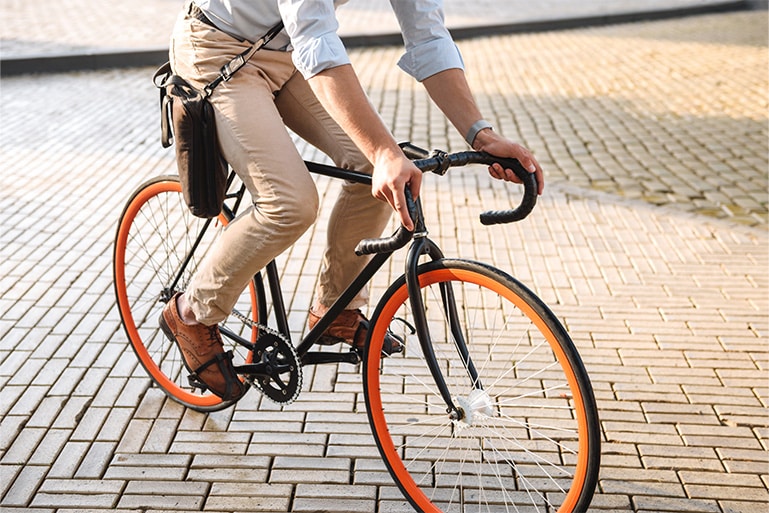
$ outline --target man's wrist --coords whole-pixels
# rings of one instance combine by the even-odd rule
[[[483,151],[484,147],[496,140],[500,136],[490,128],[482,129],[477,135],[472,145],[473,150],[478,151]]]
[[[472,147],[474,147],[474,143],[478,135],[482,130],[487,129],[493,129],[493,125],[484,119],[482,119],[475,122],[468,130],[465,136],[466,142]]]

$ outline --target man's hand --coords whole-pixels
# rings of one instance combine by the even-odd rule
[[[530,151],[524,147],[505,138],[489,129],[484,129],[479,132],[473,144],[474,149],[485,152],[498,157],[517,159],[522,165],[526,169],[530,172],[535,174],[538,186],[538,194],[541,195],[544,189],[544,179],[542,169]],[[489,172],[492,177],[499,179],[520,183],[520,181],[512,169],[505,169],[499,164],[495,164],[489,167]]]
[[[469,128],[482,117],[468,84],[463,69],[448,69],[427,78],[423,82],[430,96],[456,127],[460,134],[464,136]],[[544,186],[544,181],[541,168],[528,149],[503,137],[489,128],[480,131],[472,142],[473,150],[486,152],[497,157],[506,158],[514,158],[520,161],[523,167],[536,175],[538,186],[538,194],[542,194]],[[489,167],[490,174],[495,178],[515,182],[520,182],[512,170],[503,168],[499,164]]]
[[[415,201],[419,194],[422,177],[422,172],[412,162],[402,155],[388,155],[379,158],[374,164],[374,171],[372,175],[372,193],[375,198],[385,201],[390,204],[400,217],[401,224],[410,231],[414,231],[414,224],[409,214],[405,196],[405,187],[409,188]]]

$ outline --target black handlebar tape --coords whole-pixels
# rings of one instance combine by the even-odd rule
[[[511,169],[522,182],[524,187],[524,194],[518,207],[511,210],[507,210],[487,211],[480,214],[480,222],[485,225],[502,224],[518,221],[526,217],[535,207],[537,200],[537,195],[538,185],[535,174],[527,171],[517,159],[494,159],[506,169]]]
[[[481,223],[485,225],[509,223],[523,219],[532,211],[536,204],[538,186],[535,175],[527,171],[517,159],[507,158],[499,158],[483,152],[467,152],[451,153],[416,161],[413,163],[425,172],[435,172],[443,175],[449,167],[463,166],[472,163],[490,165],[497,162],[506,169],[511,169],[522,182],[524,186],[524,194],[520,205],[514,209],[483,212],[480,216]]]
[[[480,222],[485,225],[510,223],[523,219],[532,211],[536,204],[538,185],[535,174],[527,171],[517,159],[499,158],[483,152],[472,152],[468,151],[451,154],[441,152],[438,156],[414,160],[414,164],[424,172],[433,172],[444,175],[449,167],[460,167],[471,163],[490,165],[498,162],[504,169],[511,169],[522,182],[524,187],[524,193],[520,204],[516,209],[489,211],[480,214]],[[355,250],[357,255],[392,252],[406,245],[413,238],[413,233],[401,226],[395,234],[388,238],[378,239],[367,239],[360,242]],[[405,191],[408,209],[413,221],[415,219],[416,205],[407,187]],[[424,157],[424,150],[416,147],[402,147],[409,158]]]
[[[405,142],[398,144],[406,157],[412,160],[423,159],[429,157],[429,151],[416,146],[409,142]]]
[[[388,238],[374,239],[365,239],[359,242],[355,249],[356,255],[361,256],[365,255],[392,252],[405,246],[412,239],[414,232],[407,229],[401,225],[394,235]],[[416,222],[417,212],[417,208],[410,189],[406,186],[405,194],[408,212],[413,222]]]
[[[397,231],[390,238],[372,239],[365,239],[359,242],[355,249],[356,255],[360,256],[373,254],[393,252],[405,246],[413,238],[413,232],[408,230],[401,225]]]

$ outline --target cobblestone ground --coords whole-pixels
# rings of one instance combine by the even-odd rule
[[[494,112],[492,122],[508,136],[522,141],[535,152],[549,175],[550,183],[564,183],[609,192],[659,205],[668,204],[687,211],[755,226],[767,224],[767,21],[765,11],[734,15],[700,17],[695,23],[675,21],[566,32],[476,39],[462,44],[475,91],[479,91],[485,112]],[[402,101],[403,90],[415,87],[406,78],[383,89],[374,85],[372,93],[400,136],[424,141],[425,127],[433,145],[461,148],[462,140],[446,127],[418,89],[414,89],[414,104]],[[386,78],[391,68],[364,56],[366,78],[373,84],[390,84],[395,78]],[[401,90],[400,96],[390,94],[395,86]],[[739,19],[740,31],[732,30]]]
[[[461,45],[484,110],[500,130],[529,144],[547,170],[548,188],[533,216],[515,226],[480,228],[475,215],[506,195],[481,172],[426,179],[424,202],[438,211],[432,233],[448,254],[492,262],[530,285],[562,319],[580,349],[597,392],[604,441],[601,476],[592,511],[764,513],[769,502],[767,462],[767,410],[769,238],[767,234],[767,30],[765,13],[745,13],[595,29],[463,41]],[[407,511],[377,456],[361,405],[359,370],[345,365],[306,369],[304,390],[296,403],[282,409],[251,392],[230,410],[204,416],[177,406],[150,385],[122,333],[112,290],[111,247],[118,216],[127,195],[146,178],[173,170],[171,152],[161,149],[151,69],[10,78],[2,81],[0,336],[1,433],[0,454],[0,503],[4,512],[163,511]],[[373,99],[399,138],[432,147],[459,150],[464,145],[408,79],[392,70],[398,51],[382,48],[356,51],[353,56]],[[301,335],[325,235],[322,220],[285,255],[284,289],[298,291],[289,304],[295,337]],[[398,261],[374,284],[373,296],[402,269]],[[334,185],[318,180],[324,206],[333,199]],[[320,157],[303,145],[306,158]]]

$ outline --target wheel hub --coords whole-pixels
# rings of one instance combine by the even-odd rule
[[[462,410],[462,414],[457,421],[466,426],[472,426],[482,422],[486,419],[494,416],[494,408],[492,400],[488,393],[484,390],[480,389],[474,389],[465,397],[461,397],[457,398],[457,402]]]

